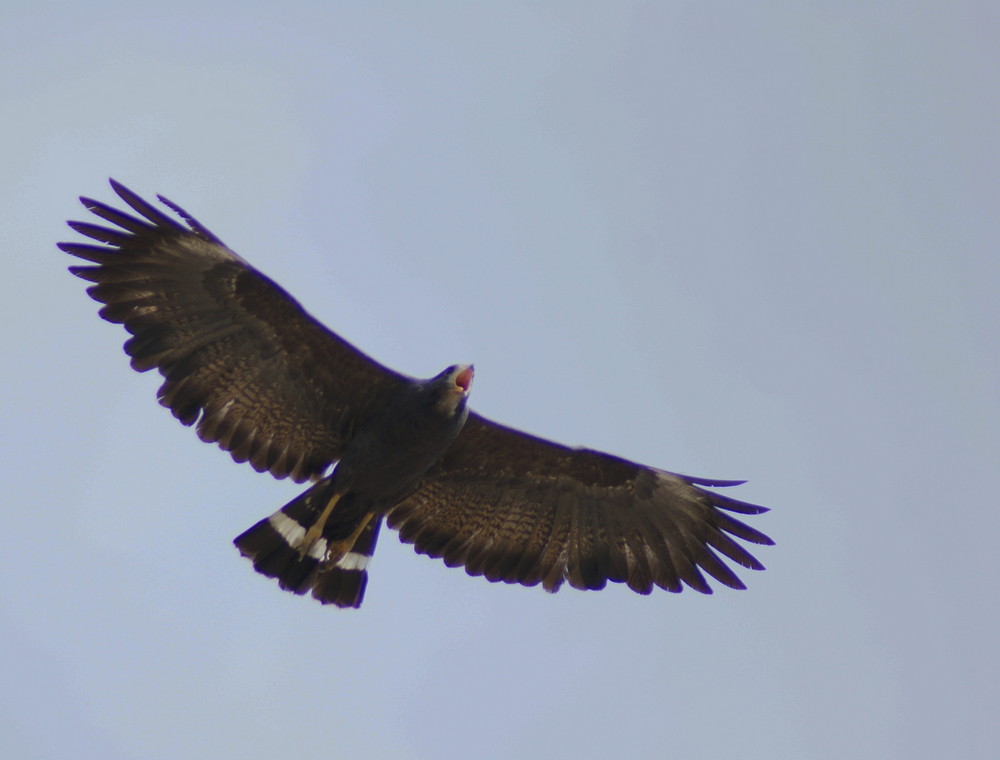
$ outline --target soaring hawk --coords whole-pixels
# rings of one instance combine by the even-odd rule
[[[60,243],[58,248],[91,264],[69,270],[86,281],[104,319],[122,324],[131,335],[124,347],[135,371],[158,369],[165,379],[157,397],[184,424],[260,472],[311,484],[305,492],[237,537],[234,543],[260,573],[276,579],[282,588],[342,607],[359,607],[366,589],[368,565],[383,520],[419,552],[488,579],[556,590],[565,582],[579,589],[602,589],[611,580],[646,595],[654,585],[675,593],[685,586],[711,594],[705,573],[732,589],[746,588],[723,558],[757,571],[764,568],[737,540],[768,546],[772,540],[729,514],[755,515],[767,510],[702,488],[744,482],[696,478],[656,469],[593,450],[562,446],[498,424],[470,411],[467,404],[473,378],[472,365],[454,365],[429,380],[413,379],[384,367],[320,324],[277,284],[243,260],[182,208],[158,195],[186,226],[112,179],[113,190],[137,215],[82,197],[83,206],[113,227],[70,221],[71,229],[104,245]]]

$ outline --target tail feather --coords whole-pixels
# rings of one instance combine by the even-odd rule
[[[373,518],[359,535],[348,552],[337,558],[326,557],[328,543],[350,537],[365,515],[365,511],[353,508],[346,496],[339,502],[324,527],[321,538],[303,553],[302,541],[308,530],[320,517],[333,492],[329,481],[321,481],[269,517],[262,520],[233,540],[242,555],[253,561],[255,571],[277,580],[281,588],[297,594],[304,594],[312,590],[312,596],[324,604],[355,608],[361,605],[367,583],[367,564],[374,551],[381,522],[381,516]]]
[[[335,568],[319,575],[313,588],[313,596],[323,604],[332,603],[341,607],[359,607],[363,598],[367,583],[367,571],[346,571]]]

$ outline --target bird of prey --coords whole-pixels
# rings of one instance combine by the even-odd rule
[[[102,305],[100,317],[123,325],[131,336],[123,346],[135,371],[158,369],[164,378],[157,397],[185,425],[260,472],[313,484],[302,494],[233,540],[259,573],[276,579],[281,588],[342,607],[360,607],[365,592],[368,566],[383,520],[417,551],[491,580],[542,587],[553,593],[565,582],[578,589],[601,589],[610,580],[647,595],[654,586],[677,593],[685,586],[711,594],[705,573],[732,589],[746,588],[723,558],[756,571],[764,568],[736,539],[765,546],[774,542],[730,514],[760,514],[767,510],[705,489],[744,482],[696,478],[646,466],[594,450],[567,447],[500,425],[470,410],[467,403],[473,379],[473,366],[457,364],[426,380],[411,378],[382,366],[315,320],[281,287],[245,261],[180,206],[157,196],[184,224],[111,179],[111,187],[135,215],[83,196],[82,205],[112,227],[71,220],[70,228],[100,244],[58,243],[60,249],[89,263],[69,270],[92,284],[86,292]]]

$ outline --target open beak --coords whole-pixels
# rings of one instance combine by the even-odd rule
[[[454,377],[454,382],[456,389],[461,391],[465,396],[470,392],[474,374],[474,366],[470,364],[460,367],[457,371]]]

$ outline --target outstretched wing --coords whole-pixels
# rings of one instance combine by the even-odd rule
[[[89,198],[80,198],[87,209],[116,228],[81,222],[68,222],[76,232],[107,245],[60,243],[59,248],[94,265],[70,267],[72,273],[93,283],[87,293],[105,305],[99,312],[104,319],[123,324],[132,337],[124,344],[134,370],[158,369],[165,378],[157,396],[184,425],[197,425],[198,436],[227,450],[237,462],[249,461],[256,470],[300,481],[320,475],[338,457],[355,421],[403,378],[374,361],[317,322],[282,288],[252,267],[182,209],[159,195],[161,201],[187,222],[187,228],[112,179],[113,190],[138,216],[133,216]]]
[[[699,486],[728,486],[743,482],[699,479],[654,469],[596,451],[566,447],[528,435],[471,414],[463,430],[444,457],[427,474],[415,492],[388,514],[388,524],[420,553],[443,558],[448,566],[464,565],[469,575],[483,575],[489,580],[533,586],[541,582],[546,590],[556,591],[565,579],[575,588],[600,589],[609,581],[623,582],[638,593],[649,593],[654,585],[678,593],[685,584],[704,593],[712,593],[702,571],[729,587],[746,588],[721,557],[757,571],[764,568],[734,537],[756,544],[773,544],[769,538],[726,513],[757,514],[768,510],[705,490]]]

